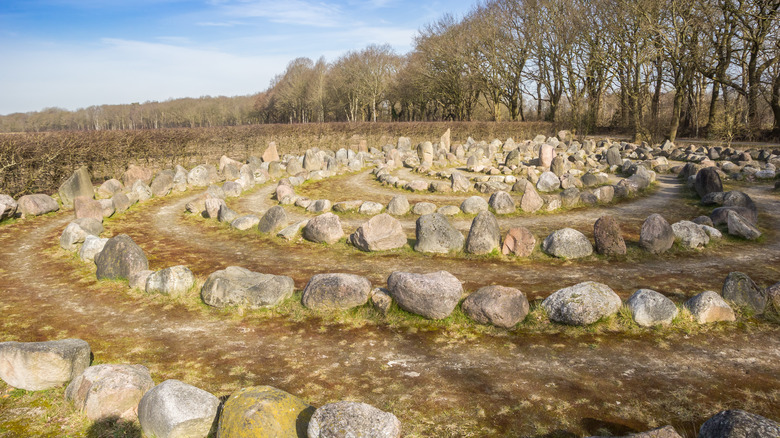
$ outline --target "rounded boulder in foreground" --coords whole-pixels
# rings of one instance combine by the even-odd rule
[[[315,438],[360,437],[365,438],[399,438],[401,433],[401,422],[391,413],[385,412],[365,403],[344,401],[327,404],[317,409],[312,416],[308,426],[308,438]]]
[[[622,304],[620,297],[607,285],[600,283],[589,281],[558,290],[543,301],[542,305],[548,313],[550,320],[564,324],[581,326],[591,324],[604,317],[617,313]]]
[[[141,428],[145,436],[164,438],[204,437],[208,435],[216,416],[220,402],[218,398],[208,392],[177,380],[166,380],[145,393],[138,404],[138,417]]]
[[[387,281],[389,293],[401,308],[409,312],[431,319],[443,319],[450,315],[458,303],[463,292],[461,282],[454,276],[448,272],[442,271],[426,274],[419,274],[396,271],[389,276]]]
[[[222,438],[280,437],[306,437],[308,425],[315,408],[296,396],[270,386],[259,386],[241,389],[233,393],[225,403],[220,416],[217,437]]]
[[[591,255],[593,251],[592,245],[585,235],[578,231],[571,228],[565,228],[553,232],[542,242],[542,248],[544,252],[555,257],[572,259],[584,257]]]
[[[462,303],[462,308],[465,314],[475,321],[482,324],[489,324],[503,328],[511,328],[524,319],[529,311],[529,304],[527,299],[521,291],[515,288],[494,285],[483,287],[468,296]]]
[[[371,290],[371,283],[367,278],[357,275],[342,273],[330,273],[328,274],[317,274],[312,277],[304,289],[302,299],[302,304],[309,309],[347,309],[366,304]]]
[[[669,325],[678,314],[678,308],[671,300],[658,292],[648,289],[639,289],[627,301],[627,305],[631,311],[634,320],[639,326],[646,327],[651,327],[657,325]]]

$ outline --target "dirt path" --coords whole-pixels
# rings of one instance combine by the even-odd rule
[[[362,400],[398,415],[408,436],[575,436],[607,430],[620,433],[671,423],[690,437],[703,419],[724,408],[740,408],[780,419],[780,328],[763,324],[738,324],[693,335],[677,332],[615,334],[580,331],[564,334],[471,333],[442,329],[420,331],[411,326],[398,328],[372,320],[362,324],[326,322],[318,318],[244,317],[148,298],[128,292],[122,283],[97,282],[89,271],[54,247],[71,214],[61,213],[0,228],[0,307],[3,311],[3,338],[29,341],[76,336],[89,341],[99,362],[131,362],[149,365],[157,382],[175,377],[222,395],[245,385],[270,384],[301,396],[316,405],[340,399]],[[107,224],[112,233],[127,232],[145,249],[153,269],[185,263],[201,278],[231,263],[260,271],[292,275],[299,289],[314,272],[343,271],[364,274],[379,286],[392,270],[428,271],[443,268],[458,275],[471,288],[491,282],[518,286],[532,296],[541,296],[578,281],[597,280],[612,285],[624,298],[641,284],[672,294],[689,295],[708,288],[717,288],[729,270],[743,270],[760,281],[777,280],[780,252],[775,232],[761,244],[742,244],[700,254],[645,258],[638,261],[553,262],[545,260],[522,262],[423,256],[407,253],[379,256],[303,243],[288,244],[253,234],[226,230],[217,225],[185,218],[182,207],[194,195],[153,202]],[[630,224],[659,209],[671,219],[680,213],[675,182],[663,180],[658,194],[624,205],[559,215],[511,219],[530,228],[539,223],[554,228],[563,225],[583,229],[606,210]],[[775,195],[760,187],[748,191],[763,210],[762,225],[776,231],[780,214]],[[267,187],[255,193],[260,200],[267,195]]]

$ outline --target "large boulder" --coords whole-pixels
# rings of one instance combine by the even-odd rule
[[[288,224],[288,218],[286,212],[282,206],[277,205],[270,208],[260,219],[258,226],[258,230],[263,233],[274,233],[283,228]]]
[[[498,248],[500,244],[500,231],[498,222],[494,215],[488,211],[482,211],[473,219],[465,244],[465,251],[472,254],[487,254]]]
[[[708,244],[710,239],[709,236],[701,226],[691,221],[680,221],[671,225],[676,239],[680,244],[684,248],[692,249],[704,246]]]
[[[727,212],[727,219],[728,233],[731,235],[738,236],[748,240],[756,240],[763,234],[747,219],[736,211],[732,210]]]
[[[268,145],[266,149],[262,154],[261,158],[264,163],[277,161],[276,162],[280,161],[280,157],[277,150],[276,143],[272,141]]]
[[[297,397],[276,388],[268,386],[258,386],[241,389],[231,394],[223,406],[218,425],[217,438],[242,438],[259,437],[292,438],[306,438],[308,425],[315,408]]]
[[[698,438],[757,438],[780,437],[780,423],[758,415],[741,410],[726,410],[718,413],[706,421],[700,428]]]
[[[401,434],[401,422],[391,413],[385,412],[365,403],[346,401],[333,402],[322,406],[315,411],[310,420],[308,427],[308,438],[364,437],[369,438],[399,438]]]
[[[443,319],[450,315],[458,303],[463,292],[461,282],[451,274],[445,271],[440,271],[427,274],[420,274],[396,271],[389,276],[387,281],[389,294],[401,308],[412,313],[420,315],[430,319]]]
[[[454,228],[449,222],[444,215],[437,213],[421,215],[417,220],[415,233],[416,237],[416,242],[414,250],[420,252],[443,253],[447,253],[451,251],[459,251],[463,248],[464,242],[464,238],[461,232]]]
[[[695,177],[694,188],[698,195],[703,198],[705,196],[710,193],[718,192],[722,192],[723,190],[721,179],[718,173],[717,168],[713,167],[707,167],[698,171]]]
[[[72,402],[78,410],[84,412],[89,419],[93,421],[112,418],[118,418],[126,420],[135,420],[137,416],[137,410],[139,402],[145,393],[155,386],[148,369],[142,365],[114,364],[102,364],[89,367],[69,384],[65,392],[66,399]]]
[[[143,434],[149,437],[166,438],[207,437],[217,416],[220,400],[210,393],[194,386],[173,379],[165,381],[146,392],[141,399],[138,405],[138,418]]]
[[[542,244],[542,248],[544,252],[555,257],[572,259],[584,257],[591,255],[593,251],[592,245],[584,234],[571,228],[565,228],[553,232],[545,238]]]
[[[328,212],[309,220],[307,224],[303,229],[303,237],[307,240],[317,243],[323,243],[332,244],[336,242],[344,236],[344,234],[339,217],[332,213]]]
[[[148,261],[142,249],[126,234],[120,234],[109,239],[101,252],[95,256],[95,263],[97,267],[96,275],[98,279],[128,279],[134,273],[139,271],[148,269]]]
[[[605,284],[589,281],[555,291],[542,302],[542,307],[546,310],[551,320],[557,322],[569,325],[589,325],[604,317],[617,313],[622,304],[620,297],[610,288]]]
[[[529,311],[529,304],[527,298],[519,289],[508,287],[492,285],[483,287],[468,296],[463,302],[461,306],[464,313],[478,323],[494,325],[503,328],[511,328],[524,319]]]
[[[516,212],[516,206],[514,201],[508,193],[504,191],[497,191],[490,196],[488,203],[490,207],[494,210],[496,214],[510,214]]]
[[[309,309],[348,309],[366,304],[371,290],[371,283],[367,278],[357,275],[342,273],[329,273],[327,274],[316,274],[308,282],[303,291],[302,304]]]
[[[38,391],[61,386],[79,375],[91,364],[91,350],[88,343],[79,339],[65,339],[56,341],[36,342],[0,342],[0,378],[11,387],[32,391]]]
[[[656,291],[648,289],[640,289],[635,292],[627,301],[626,303],[632,314],[634,320],[639,326],[646,327],[651,327],[657,325],[669,325],[679,312],[677,306],[668,298]]]
[[[78,197],[85,197],[94,198],[94,188],[91,180],[91,176],[86,166],[82,166],[77,170],[60,186],[58,191],[63,207],[68,208],[72,208],[74,204],[74,200]]]
[[[174,186],[174,180],[175,174],[173,170],[163,170],[155,176],[150,185],[150,189],[154,197],[161,197],[166,196],[173,190]]]
[[[350,237],[350,241],[354,246],[363,251],[381,251],[394,249],[402,247],[407,244],[407,238],[399,221],[388,214],[383,213],[373,217],[359,227]]]
[[[509,229],[504,239],[502,247],[502,254],[507,255],[511,254],[520,257],[527,257],[531,255],[536,245],[536,240],[532,233],[525,227],[516,227]]]
[[[271,307],[292,296],[294,289],[294,283],[291,277],[253,272],[241,267],[231,266],[223,270],[216,271],[208,277],[201,290],[201,297],[207,305],[217,307],[238,306],[252,308]]]
[[[31,216],[37,216],[52,212],[59,210],[59,205],[57,201],[49,195],[43,194],[32,194],[23,196],[17,200],[18,209],[21,213],[22,217]]]
[[[696,321],[700,324],[721,321],[735,321],[736,318],[733,309],[723,299],[720,295],[713,291],[705,291],[693,297],[686,301],[685,306],[693,316]]]
[[[316,171],[322,170],[324,164],[319,154],[315,151],[311,149],[307,149],[304,155],[302,166],[304,170],[311,172]]]
[[[651,214],[643,223],[640,232],[640,238],[639,243],[642,248],[652,253],[657,254],[665,252],[671,248],[675,239],[675,234],[670,224],[659,214]]]
[[[596,252],[603,255],[624,255],[627,251],[625,242],[622,236],[618,222],[612,215],[604,215],[597,220],[594,225],[594,236]]]
[[[762,314],[766,308],[768,301],[767,290],[758,287],[754,281],[745,273],[735,271],[729,273],[724,282],[721,294],[723,298],[731,301],[738,306],[747,307],[757,314]]]
[[[195,277],[191,270],[185,266],[179,265],[160,270],[149,275],[146,280],[145,289],[146,293],[155,294],[160,294],[174,296],[179,296],[183,294],[195,284]]]

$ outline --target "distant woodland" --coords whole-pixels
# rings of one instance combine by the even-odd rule
[[[187,98],[158,102],[94,106],[73,111],[53,108],[31,113],[18,113],[0,117],[0,131],[113,130],[225,126],[270,123],[445,121],[547,121],[585,135],[606,128],[619,129],[639,139],[670,138],[686,135],[726,139],[780,137],[780,0],[491,0],[479,3],[464,18],[447,15],[419,30],[410,54],[397,54],[387,45],[374,45],[346,53],[332,62],[297,57],[274,79],[266,90],[252,96]]]

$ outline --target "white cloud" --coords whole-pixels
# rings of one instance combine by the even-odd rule
[[[340,6],[323,2],[314,2],[303,0],[287,0],[281,2],[277,0],[239,0],[237,1],[223,1],[215,3],[221,8],[222,12],[230,16],[245,18],[247,17],[264,18],[276,23],[292,24],[296,25],[320,27],[333,27],[345,24],[343,15]]]

